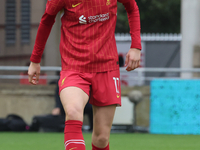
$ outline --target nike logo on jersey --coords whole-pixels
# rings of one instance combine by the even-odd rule
[[[73,8],[76,7],[82,3],[82,2],[79,3],[74,5],[73,3],[72,6]]]

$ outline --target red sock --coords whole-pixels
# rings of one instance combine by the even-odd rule
[[[109,144],[104,148],[99,148],[95,146],[92,144],[92,150],[109,150]]]
[[[80,121],[76,120],[69,120],[65,122],[64,138],[65,150],[85,150],[85,144],[82,132],[82,124],[84,124]]]

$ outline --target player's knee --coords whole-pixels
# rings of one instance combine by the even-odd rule
[[[107,146],[107,145],[109,141],[109,136],[104,135],[100,135],[96,137],[96,142],[100,145],[102,145]]]
[[[65,113],[66,113],[66,120],[82,120],[82,115],[81,111],[80,111],[74,107],[71,107],[67,109]]]

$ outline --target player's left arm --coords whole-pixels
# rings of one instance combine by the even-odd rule
[[[127,12],[129,24],[130,29],[131,41],[131,46],[129,51],[126,56],[125,65],[127,71],[130,71],[135,69],[139,67],[140,66],[141,50],[141,41],[140,32],[141,34],[140,18],[139,9],[135,0],[117,0],[123,4]]]

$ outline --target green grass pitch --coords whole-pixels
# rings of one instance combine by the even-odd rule
[[[149,134],[129,133],[112,133],[110,139],[110,149],[113,150],[200,150],[200,135],[159,135]],[[0,132],[0,150],[64,150],[63,133],[26,133]],[[91,150],[91,133],[84,133],[84,135],[86,146],[86,150]]]

